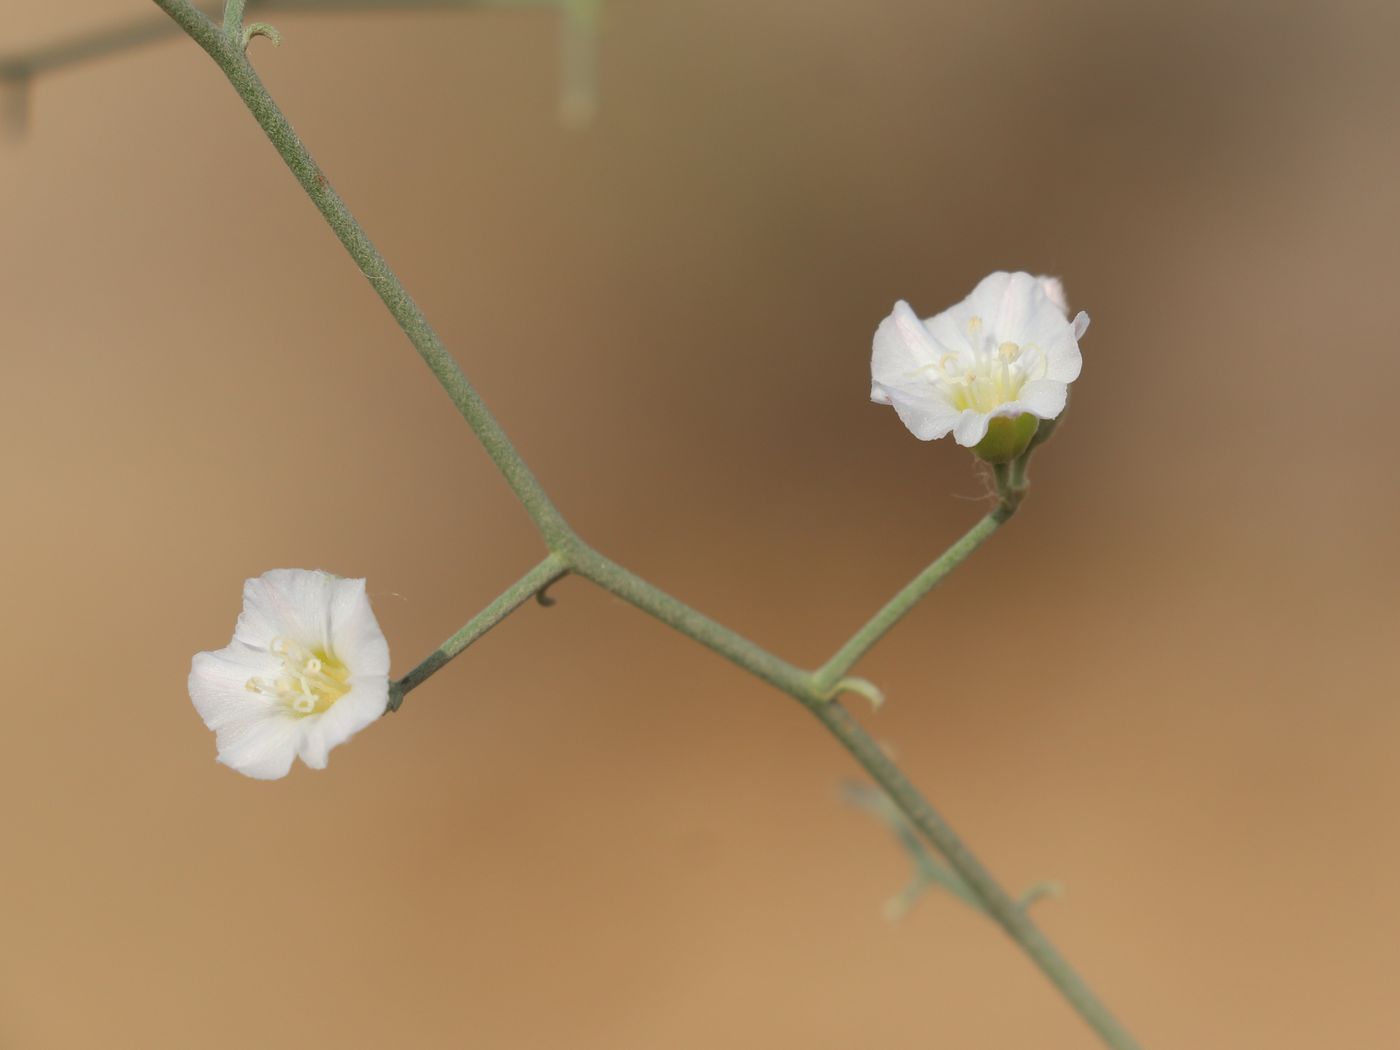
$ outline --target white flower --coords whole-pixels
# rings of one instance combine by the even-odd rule
[[[388,701],[389,648],[366,597],[363,579],[344,579],[319,571],[281,568],[245,582],[243,607],[230,645],[215,652],[200,652],[194,657],[188,684],[192,702],[208,727],[216,732],[219,761],[246,775],[261,779],[285,777],[297,755],[311,768],[324,769],[329,751],[384,714]]]
[[[1058,279],[998,271],[983,279],[964,301],[922,322],[905,301],[900,301],[875,333],[872,357],[872,401],[892,405],[907,428],[922,441],[953,434],[957,444],[972,448],[983,442],[993,419],[1054,419],[1066,405],[1068,384],[1079,376],[1082,362],[1078,344],[1090,321],[1082,311],[1070,323],[1063,291]]]

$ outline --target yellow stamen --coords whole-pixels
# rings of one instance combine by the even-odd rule
[[[322,713],[350,691],[350,670],[330,652],[322,648],[309,649],[294,641],[280,637],[273,640],[268,650],[282,658],[283,666],[278,677],[272,682],[258,676],[248,679],[244,687],[282,704],[292,713],[301,717]]]

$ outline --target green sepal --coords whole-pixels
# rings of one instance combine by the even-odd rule
[[[989,422],[987,435],[972,449],[977,456],[988,463],[1001,464],[1012,462],[1025,451],[1034,436],[1041,421],[1034,414],[1024,413],[1014,419],[1003,416],[994,417]]]

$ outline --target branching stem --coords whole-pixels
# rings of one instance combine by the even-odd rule
[[[411,297],[332,187],[254,72],[241,47],[187,0],[153,0],[218,63],[263,130],[483,445],[542,534],[551,554],[466,625],[395,686],[398,699],[560,576],[572,572],[593,582],[802,702],[861,764],[926,839],[940,852],[982,905],[1046,975],[1110,1049],[1138,1050],[1135,1042],[1033,923],[878,745],[831,695],[832,689],[856,661],[921,598],[1008,518],[1021,493],[1009,500],[1008,478],[997,474],[1002,504],[903,590],[817,672],[803,671],[676,599],[585,544],[566,523]]]

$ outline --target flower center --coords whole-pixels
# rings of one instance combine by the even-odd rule
[[[348,668],[327,651],[320,649],[312,650],[290,639],[279,637],[273,640],[269,648],[271,652],[281,657],[283,666],[277,678],[271,681],[258,677],[249,678],[244,688],[274,700],[288,708],[293,713],[301,717],[324,712],[350,690]]]
[[[1045,373],[1046,363],[1043,353],[1034,345],[1021,345],[1007,341],[998,342],[994,334],[985,332],[982,318],[973,316],[967,324],[967,337],[972,353],[945,353],[937,363],[925,369],[951,405],[960,411],[968,409],[984,413],[992,412],[1002,405],[1016,400],[1024,383]]]

